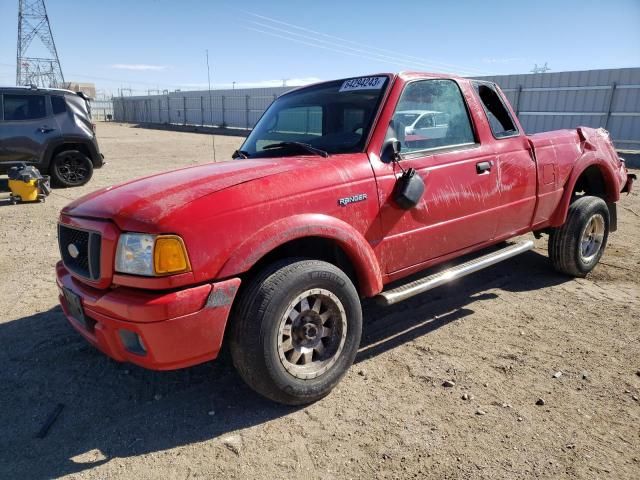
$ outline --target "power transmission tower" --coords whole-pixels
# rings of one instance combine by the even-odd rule
[[[46,10],[44,0],[19,0],[18,27],[16,85],[34,85],[44,87],[59,87],[64,85],[64,78]],[[37,37],[44,48],[39,48],[31,43]]]
[[[543,65],[544,66],[538,67],[537,62],[534,66],[534,67],[531,71],[531,73],[547,73],[545,72],[552,70],[548,67],[547,62]]]

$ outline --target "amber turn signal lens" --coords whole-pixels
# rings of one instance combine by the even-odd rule
[[[179,236],[158,236],[155,241],[154,256],[154,267],[156,275],[162,275],[179,273],[189,271],[191,268],[183,241]]]

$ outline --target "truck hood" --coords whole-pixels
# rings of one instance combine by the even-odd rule
[[[248,159],[207,164],[171,171],[139,179],[126,183],[101,189],[75,200],[62,210],[62,214],[72,216],[106,219],[112,220],[121,227],[121,220],[148,225],[156,224],[187,204],[205,196],[240,184],[289,171],[300,165],[300,159],[293,157],[249,160]]]

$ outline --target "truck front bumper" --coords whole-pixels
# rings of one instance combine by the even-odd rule
[[[240,279],[236,278],[211,284],[206,284],[169,292],[156,292],[123,287],[107,290],[95,289],[76,280],[60,261],[56,266],[56,272],[60,304],[69,323],[89,342],[108,356],[118,361],[132,363],[152,370],[171,370],[195,365],[216,358],[220,350],[230,309],[240,284]]]

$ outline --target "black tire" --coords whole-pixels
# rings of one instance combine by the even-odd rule
[[[64,188],[80,186],[85,184],[91,179],[93,172],[93,165],[91,160],[83,153],[77,150],[66,150],[59,153],[52,159],[50,167],[50,174],[52,182],[55,186]]]
[[[590,196],[583,196],[571,202],[565,223],[560,227],[551,230],[548,245],[549,257],[554,268],[559,272],[576,277],[584,277],[596,266],[602,255],[607,243],[609,231],[609,210],[604,200],[598,197]],[[583,236],[589,233],[587,226],[591,231],[593,223],[602,224],[603,231],[600,240],[595,239],[601,235],[593,233],[592,244],[586,239],[584,247],[582,242]],[[592,245],[592,249],[588,250],[589,245]],[[594,227],[597,231],[600,227]]]
[[[258,393],[274,401],[289,405],[299,405],[313,402],[327,395],[338,383],[353,363],[360,341],[362,329],[362,312],[358,294],[348,275],[333,265],[322,261],[289,259],[271,265],[251,280],[240,296],[235,306],[230,328],[229,346],[234,366],[247,384]],[[317,354],[315,349],[310,353],[313,359],[306,366],[307,357],[301,358],[303,365],[296,365],[292,355],[298,355],[295,349],[286,350],[283,328],[290,321],[290,342],[295,343],[303,331],[302,342],[319,340],[322,345],[323,354]],[[318,299],[324,304],[324,314],[322,304],[317,307],[317,317],[328,317],[320,327],[323,332],[331,330],[332,335],[322,338],[317,338],[315,327],[311,324]],[[306,310],[302,303],[292,303],[305,294]],[[337,328],[342,324],[346,325],[345,329]],[[299,378],[308,374],[311,378]],[[295,320],[288,320],[297,314]],[[330,291],[331,296],[324,296]],[[310,301],[314,303],[311,309]]]

